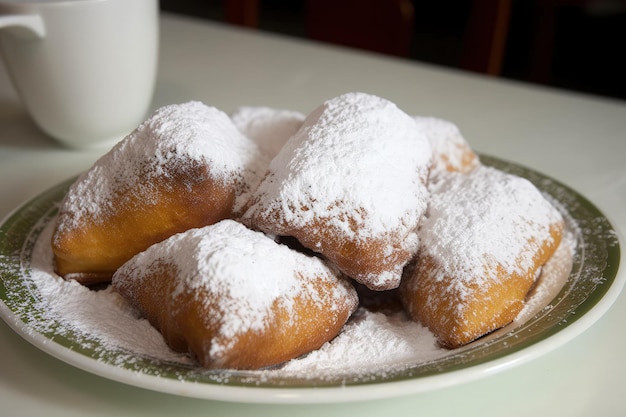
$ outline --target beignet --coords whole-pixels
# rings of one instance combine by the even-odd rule
[[[349,93],[327,101],[308,115],[302,127],[288,141],[271,163],[267,175],[253,195],[250,206],[241,219],[249,227],[277,235],[294,237],[304,246],[331,260],[343,273],[372,289],[381,290],[394,288],[399,285],[403,267],[417,252],[417,226],[427,204],[428,194],[426,185],[431,157],[431,151],[427,140],[417,127],[415,120],[388,101],[378,97],[361,93]]]
[[[276,242],[260,232],[253,231],[232,220],[225,220],[213,225],[181,233],[152,246],[123,265],[113,276],[112,285],[125,298],[140,311],[161,332],[169,346],[176,351],[189,352],[206,368],[255,369],[276,365],[316,349],[337,335],[358,304],[356,292],[349,282],[341,277],[337,270],[328,266],[321,259],[304,255]]]
[[[403,279],[400,289],[402,300],[406,310],[413,319],[427,326],[435,335],[442,345],[452,348],[459,347],[511,322],[522,309],[526,295],[533,286],[541,266],[550,258],[561,241],[564,225],[560,212],[527,180],[489,167],[481,166],[468,173],[449,174],[433,188],[428,210],[419,229],[420,247],[416,263]]]
[[[471,148],[459,129],[455,124],[446,120],[434,117],[422,116],[415,116],[418,127],[426,136],[432,149],[432,162],[429,179],[429,186],[439,181],[441,177],[453,172],[468,173],[480,164],[479,158]]]
[[[257,145],[240,133],[225,113],[198,102],[162,107],[101,158],[71,186],[61,206],[52,242],[56,272],[67,279],[74,279],[85,284],[109,281],[114,271],[137,253],[177,232],[214,223],[225,218],[232,217],[248,198],[250,188],[256,187],[268,163],[264,162]]]
[[[305,115],[297,111],[260,106],[242,106],[235,110],[231,115],[233,122],[242,133],[257,143],[261,149],[271,159],[277,154],[291,136],[296,133],[301,126],[305,118]]]

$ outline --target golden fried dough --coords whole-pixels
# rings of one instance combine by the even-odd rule
[[[405,309],[413,319],[426,325],[444,346],[455,348],[470,342],[511,322],[522,309],[526,295],[533,286],[540,268],[551,257],[561,240],[564,224],[560,214],[528,180],[494,169],[482,166],[466,174],[449,174],[433,188],[429,208],[419,229],[420,245],[416,264],[404,278],[400,290]]]
[[[420,130],[426,135],[432,150],[432,162],[429,179],[429,184],[438,182],[441,177],[453,172],[467,173],[481,164],[479,158],[469,145],[457,126],[449,121],[439,118],[423,116],[416,116],[415,119]]]
[[[123,265],[113,276],[112,285],[124,297],[140,310],[163,335],[167,343],[176,351],[189,352],[206,368],[257,369],[279,364],[318,348],[327,341],[335,337],[358,305],[356,291],[347,281],[341,278],[337,270],[326,265],[321,259],[304,255],[274,241],[260,232],[255,232],[232,220],[225,220],[213,225],[181,233],[152,246]]]
[[[264,162],[256,145],[239,132],[225,113],[196,101],[161,108],[99,160],[73,184],[61,206],[52,242],[56,272],[67,279],[74,279],[85,284],[108,281],[117,268],[137,253],[177,232],[214,223],[233,216],[239,206],[243,206],[251,187],[255,187],[263,174],[268,161]]]
[[[242,217],[242,221],[250,227],[276,235],[294,237],[304,246],[331,260],[343,273],[372,289],[381,290],[394,288],[399,285],[403,267],[417,251],[417,226],[427,204],[428,196],[426,185],[431,157],[430,146],[413,119],[390,102],[378,97],[361,93],[349,93],[327,101],[307,116],[302,127],[288,141],[271,163],[268,173],[252,197],[250,207]]]

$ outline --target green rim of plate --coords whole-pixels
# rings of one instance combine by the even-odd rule
[[[498,362],[548,339],[574,325],[597,306],[615,282],[620,260],[620,247],[618,235],[604,215],[587,199],[572,189],[544,175],[519,165],[486,155],[481,155],[481,161],[485,164],[528,179],[563,209],[578,232],[578,241],[572,271],[566,283],[550,305],[522,325],[480,342],[452,351],[444,357],[429,362],[410,365],[398,370],[312,379],[305,376],[301,378],[267,377],[262,372],[222,371],[210,371],[189,365],[162,361],[154,358],[135,355],[131,352],[103,345],[98,339],[66,329],[63,324],[48,315],[37,288],[30,278],[30,263],[35,242],[47,224],[55,218],[60,203],[75,178],[70,179],[41,194],[14,211],[0,227],[0,298],[9,309],[0,309],[4,319],[24,337],[28,338],[35,334],[84,357],[115,368],[119,370],[178,381],[233,387],[294,388],[348,387],[425,378]]]

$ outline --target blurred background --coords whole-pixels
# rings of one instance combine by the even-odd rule
[[[414,60],[511,79],[622,100],[626,100],[626,62],[626,0],[249,0],[161,0],[161,10],[246,27],[250,29],[277,33],[381,53],[404,59]]]

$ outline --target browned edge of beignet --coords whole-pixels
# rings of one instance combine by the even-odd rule
[[[528,242],[527,250],[532,252],[532,266],[524,271],[508,273],[500,265],[485,265],[485,275],[492,277],[490,286],[480,285],[484,280],[468,282],[461,286],[454,282],[462,279],[463,271],[452,271],[439,280],[430,272],[438,268],[434,259],[427,256],[418,257],[416,266],[404,279],[401,288],[401,297],[406,310],[412,319],[423,324],[431,330],[441,345],[448,348],[458,348],[508,324],[513,321],[523,308],[526,295],[534,286],[537,276],[537,272],[551,257],[562,240],[564,223],[560,222],[550,225],[550,239],[544,242]]]
[[[249,227],[264,230],[280,230],[280,235],[295,239],[304,247],[318,254],[338,267],[342,273],[373,290],[380,291],[393,289],[398,287],[404,266],[414,257],[418,240],[413,232],[409,236],[403,235],[398,231],[391,230],[377,236],[365,236],[360,239],[358,227],[353,219],[348,219],[356,237],[351,239],[344,238],[345,233],[336,229],[333,225],[333,218],[313,218],[309,225],[294,227],[287,222],[276,212],[271,211],[269,215],[259,216],[255,214],[243,220]]]
[[[111,204],[114,209],[103,214],[102,218],[88,218],[79,227],[57,229],[52,239],[55,272],[61,276],[88,285],[109,281],[116,269],[138,253],[174,234],[193,228],[212,224],[231,216],[237,188],[235,180],[212,179],[207,168],[201,164],[190,160],[184,167],[180,164],[166,168],[169,172],[168,176],[153,178],[146,174],[140,182],[149,190],[149,195],[128,188],[119,190]],[[71,222],[72,213],[61,210],[57,223]]]
[[[212,369],[257,369],[276,365],[316,349],[337,335],[358,305],[358,296],[355,289],[336,269],[319,258],[299,253],[263,234],[249,229],[234,220],[225,220],[213,225],[190,230],[173,236],[137,255],[116,271],[112,281],[113,288],[160,331],[168,345],[177,351],[191,353],[204,367]]]

